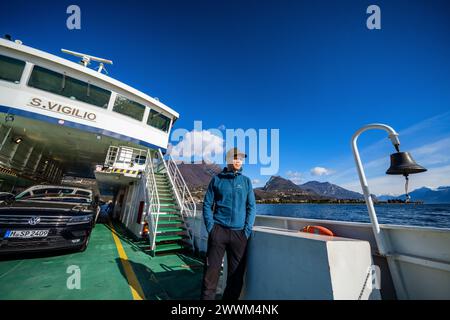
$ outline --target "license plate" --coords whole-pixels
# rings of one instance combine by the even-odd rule
[[[4,238],[32,238],[47,237],[49,232],[49,230],[8,230],[6,233]]]

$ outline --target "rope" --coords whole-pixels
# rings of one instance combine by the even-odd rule
[[[411,198],[408,193],[408,188],[409,180],[408,175],[405,175],[406,182],[405,183],[405,194],[406,196],[405,203],[411,202],[410,201]]]
[[[371,275],[372,270],[369,266],[369,270],[368,272],[362,288],[357,300],[361,300],[363,294],[367,285],[368,280],[370,275]]]

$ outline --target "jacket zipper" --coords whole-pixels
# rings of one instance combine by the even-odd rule
[[[232,213],[230,221],[230,225],[232,222],[233,217],[235,214],[235,185],[236,175],[234,172],[232,187],[233,187],[232,194]]]

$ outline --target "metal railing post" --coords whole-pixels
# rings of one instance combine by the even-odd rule
[[[159,219],[160,207],[159,193],[158,195],[156,180],[153,167],[153,159],[149,151],[148,152],[146,158],[146,168],[145,173],[147,188],[147,192],[150,198],[149,202],[149,206],[147,214],[147,224],[148,222],[148,218],[150,218],[149,232],[151,229],[151,234],[149,234],[150,245],[152,251],[155,249],[156,241],[157,224]],[[156,217],[154,216],[156,212]]]
[[[400,143],[397,132],[390,126],[383,124],[369,124],[356,131],[351,140],[351,144],[359,178],[369,214],[375,239],[380,255],[385,256],[387,260],[390,272],[391,271],[393,280],[397,295],[400,299],[408,297],[404,285],[402,278],[395,260],[389,251],[379,225],[376,213],[362,164],[357,145],[357,138],[365,131],[373,129],[380,129],[388,132],[390,140],[397,150]]]

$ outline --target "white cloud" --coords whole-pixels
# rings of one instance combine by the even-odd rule
[[[423,145],[414,149],[408,150],[417,163],[426,167],[437,166],[441,167],[449,164],[450,158],[450,138],[444,138],[435,142]],[[366,162],[363,161],[363,166],[365,173],[368,178],[374,177],[378,177],[387,170],[390,164],[389,156],[387,153],[385,156]],[[345,185],[339,182],[342,181],[346,181],[351,184],[352,182],[347,181],[357,178],[357,174],[356,167],[354,166],[345,170],[336,176],[334,182],[340,185]],[[436,180],[434,184],[440,186],[445,184],[442,180],[443,177],[435,176]]]
[[[288,179],[292,181],[292,182],[296,184],[300,184],[302,180],[301,173],[296,171],[287,171],[286,174]]]
[[[409,176],[409,191],[426,186],[432,189],[434,189],[440,186],[450,185],[450,165],[439,167],[431,168],[426,172]],[[368,179],[368,185],[371,193],[379,195],[389,194],[400,195],[405,193],[404,186],[405,188],[405,180],[403,176],[387,175],[383,175]],[[353,180],[353,181],[340,185],[344,188],[361,193],[361,188],[359,180]]]
[[[430,129],[436,129],[440,130],[444,129],[445,131],[449,130],[447,124],[450,119],[450,113],[448,110],[447,112],[440,114],[424,120],[414,125],[413,125],[406,129],[401,131],[400,133],[402,136],[409,135],[417,137],[418,136],[425,131],[430,131]]]
[[[169,153],[176,159],[182,160],[188,162],[196,159],[200,159],[209,162],[221,163],[224,151],[224,139],[213,134],[206,130],[198,131],[194,130],[185,134],[180,142],[169,149]]]
[[[326,176],[330,175],[335,172],[331,170],[323,167],[314,167],[314,168],[310,170],[311,175],[316,176]]]
[[[421,121],[411,126],[400,131],[401,151],[409,151],[415,160],[424,167],[450,164],[450,149],[449,130],[450,112],[446,112]],[[384,173],[389,166],[389,154],[395,151],[387,136],[385,136],[378,141],[360,149],[361,158],[367,177],[377,177]],[[354,160],[350,152],[346,158],[336,159],[332,166],[338,168],[338,173],[334,174],[332,178],[334,183],[341,185],[357,179],[357,173]],[[368,131],[367,135],[372,134]]]
[[[423,174],[411,176],[410,181],[418,181],[424,184],[416,187],[429,186],[440,186],[448,184],[448,176],[436,174],[432,172],[440,172],[450,164],[450,134],[448,124],[450,120],[450,111],[427,119],[400,131],[401,151],[409,151],[418,164],[425,166],[427,168],[435,168]],[[404,183],[399,183],[399,180],[394,177],[383,176],[390,164],[389,154],[395,152],[392,147],[387,138],[385,138],[363,149],[361,153],[362,160],[366,176],[372,182],[369,186],[371,189],[378,190],[382,193],[390,193],[385,190],[395,190],[395,194],[403,194]],[[347,186],[352,190],[360,192],[360,188],[357,173],[353,159],[350,159],[339,162],[344,163],[348,163],[347,168],[343,167],[339,169],[339,174],[333,176],[333,183],[343,186]],[[393,186],[388,186],[391,181]],[[380,182],[379,186],[373,185]]]
[[[254,185],[260,184],[261,181],[258,179],[253,179],[252,182],[253,186]]]
[[[414,159],[421,160],[419,164],[428,165],[444,164],[450,161],[450,153],[448,152],[450,149],[450,138],[445,138],[432,143],[426,144],[418,148],[414,149],[410,152]]]

